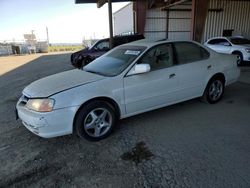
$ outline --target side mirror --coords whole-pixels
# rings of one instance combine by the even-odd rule
[[[140,74],[149,72],[150,70],[151,69],[149,64],[136,64],[129,72],[127,75],[129,76],[130,75]]]

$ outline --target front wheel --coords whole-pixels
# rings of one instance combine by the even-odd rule
[[[222,79],[218,78],[215,78],[210,81],[209,82],[205,90],[203,95],[203,99],[207,102],[211,104],[217,103],[222,97],[224,92],[224,83]]]
[[[79,137],[84,138],[91,141],[97,141],[105,138],[110,135],[114,127],[116,120],[116,116],[112,106],[107,103],[103,101],[93,101],[82,107],[79,112],[76,118],[75,124],[76,128],[76,131]]]

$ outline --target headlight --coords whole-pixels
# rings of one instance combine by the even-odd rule
[[[246,48],[246,50],[245,48],[246,52],[250,53],[250,48]]]
[[[49,112],[53,110],[53,108],[55,101],[54,99],[50,99],[46,98],[47,99],[29,99],[26,105],[27,108],[31,110],[33,110],[39,112]]]

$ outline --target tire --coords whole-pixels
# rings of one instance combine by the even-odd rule
[[[238,57],[237,66],[241,66],[243,62],[243,56],[241,52],[233,52],[233,54],[238,55]]]
[[[73,66],[79,69],[82,68],[83,64],[83,59],[82,55],[80,55],[74,59],[73,57],[72,64]]]
[[[224,93],[224,81],[220,77],[216,77],[212,79],[211,79],[207,85],[207,86],[202,97],[202,99],[206,102],[210,104],[214,104],[218,102],[222,97]]]
[[[105,138],[111,134],[114,128],[116,121],[117,118],[115,114],[114,109],[110,104],[103,101],[93,101],[82,107],[77,114],[75,124],[75,128],[76,132],[79,137],[84,138],[90,141],[98,141]]]
[[[84,62],[83,66],[87,65],[88,64],[94,60],[94,58],[93,60],[90,56],[86,56],[84,60]]]

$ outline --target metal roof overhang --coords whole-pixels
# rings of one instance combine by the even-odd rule
[[[107,1],[108,3],[108,0],[75,0],[76,5],[77,4],[90,3],[96,3],[98,8],[102,7]],[[114,2],[125,2],[134,1],[132,0],[111,0],[112,4]]]
[[[75,3],[78,3],[76,4],[81,3],[96,3],[101,0],[75,0]],[[127,2],[132,0],[112,0],[112,2]]]

